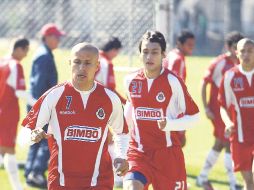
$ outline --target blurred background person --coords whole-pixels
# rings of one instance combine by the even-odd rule
[[[163,61],[163,66],[168,69],[172,71],[178,76],[185,82],[186,82],[186,69],[185,56],[193,55],[192,54],[193,50],[195,46],[195,37],[193,33],[191,31],[187,30],[182,30],[177,37],[176,46],[176,48],[175,48],[168,53],[166,57]],[[182,147],[184,147],[186,143],[186,140],[185,131],[180,131],[182,132],[178,132]]]
[[[23,189],[19,178],[18,171],[18,164],[15,155],[15,151],[17,128],[20,116],[19,106],[18,102],[18,98],[26,99],[30,106],[34,104],[36,100],[32,98],[31,94],[30,94],[24,90],[26,89],[23,68],[20,62],[26,57],[29,50],[29,43],[28,39],[22,37],[15,40],[11,51],[11,55],[4,58],[0,60],[0,84],[1,88],[0,93],[0,165],[4,162],[4,167],[8,175],[11,185],[14,190],[19,190]]]
[[[37,99],[45,92],[49,89],[57,84],[58,80],[58,76],[55,63],[54,57],[52,51],[56,49],[59,45],[60,39],[65,33],[58,28],[55,24],[50,23],[43,26],[41,30],[42,41],[41,45],[37,51],[33,60],[31,73],[30,78],[30,85],[31,91],[33,98]],[[30,147],[25,167],[25,176],[27,184],[34,187],[45,188],[47,187],[47,181],[45,175],[45,171],[47,170],[49,155],[48,145],[47,140],[43,139],[40,143],[35,144]],[[44,130],[47,131],[47,126],[44,126]],[[28,111],[32,108],[28,105]]]
[[[222,78],[225,72],[240,63],[236,55],[236,46],[239,40],[243,38],[242,34],[236,31],[232,32],[227,34],[225,41],[225,46],[226,52],[220,55],[212,61],[206,73],[202,83],[202,100],[207,118],[211,121],[214,127],[214,131],[213,133],[215,140],[212,148],[208,154],[204,165],[201,171],[199,176],[197,177],[196,184],[199,186],[207,186],[207,188],[212,186],[208,180],[208,175],[210,171],[213,167],[217,161],[220,154],[223,149],[225,149],[224,162],[224,166],[226,170],[229,180],[230,186],[230,190],[236,190],[240,188],[236,182],[236,178],[233,172],[232,160],[231,157],[229,140],[224,136],[225,126],[220,114],[220,108],[219,104],[217,100],[219,88]],[[210,84],[210,90],[208,95],[207,93],[207,89]]]
[[[116,81],[114,71],[113,59],[119,54],[122,47],[122,44],[120,40],[116,37],[110,36],[111,37],[104,38],[101,42],[99,48],[100,49],[99,56],[100,66],[95,79],[107,88],[115,92],[119,97],[123,105],[124,103],[125,105],[126,99],[119,94],[116,90]],[[108,149],[113,161],[116,156],[114,149],[114,145],[111,132],[108,135],[109,145]],[[115,187],[122,187],[123,183],[122,178],[115,174],[114,172],[114,181]]]
[[[119,54],[122,47],[122,44],[120,40],[116,37],[111,36],[102,40],[100,47],[99,45],[100,53],[100,66],[99,70],[96,74],[96,81],[100,82],[103,85],[113,91],[118,95],[122,103],[125,104],[126,100],[125,98],[121,96],[118,92],[116,92],[116,83],[114,71],[113,59]]]
[[[225,135],[230,138],[230,146],[232,157],[233,162],[234,172],[240,172],[243,178],[244,182],[244,190],[254,190],[253,169],[254,143],[254,124],[254,87],[253,83],[254,71],[254,41],[246,38],[240,40],[237,44],[237,56],[239,60],[240,64],[229,70],[224,74],[219,90],[218,98],[221,108],[222,118],[226,126],[225,131]]]

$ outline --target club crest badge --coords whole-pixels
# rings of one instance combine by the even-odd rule
[[[97,118],[101,120],[103,120],[105,117],[105,113],[103,109],[101,108],[99,108],[96,113]]]
[[[165,100],[165,96],[163,92],[159,92],[156,97],[156,100],[159,102],[164,102]]]

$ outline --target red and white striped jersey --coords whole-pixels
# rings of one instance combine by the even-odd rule
[[[219,113],[215,115],[219,117],[220,117],[219,111],[220,109],[219,110],[218,96],[219,87],[223,76],[225,72],[235,66],[235,63],[230,59],[228,55],[224,54],[217,57],[217,58],[212,61],[208,69],[207,70],[205,75],[203,79],[206,83],[210,83],[211,85],[209,97],[208,105],[211,110],[215,113]]]
[[[163,131],[158,128],[157,120],[159,120],[163,117],[174,119],[186,116],[187,115],[196,115],[199,111],[197,106],[190,96],[185,85],[182,80],[177,77],[177,76],[167,69],[162,69],[160,76],[155,79],[150,79],[146,78],[143,69],[133,73],[126,78],[126,87],[128,98],[132,106],[132,116],[133,124],[131,144],[131,148],[137,149],[139,151],[144,152],[148,150],[152,150],[175,145],[180,147],[180,142],[176,131]]]
[[[177,49],[174,49],[170,51],[167,56],[163,61],[163,66],[171,71],[181,78],[185,83],[186,79],[186,69],[185,58],[183,54]]]
[[[115,134],[121,134],[128,131],[127,127],[124,123],[123,109],[120,101],[116,94],[97,83],[94,86],[90,91],[79,91],[73,87],[72,83],[66,82],[51,89],[44,94],[37,102],[23,121],[22,125],[31,129],[40,128],[49,123],[48,132],[54,135],[49,140],[49,144],[51,155],[49,167],[49,184],[58,179],[61,186],[72,187],[89,187],[97,185],[97,180],[112,172],[112,163],[108,151],[108,146],[107,137],[109,124]]]
[[[6,121],[10,120],[13,122],[18,122],[19,120],[19,110],[18,99],[15,93],[15,91],[20,90],[25,90],[25,84],[23,68],[21,64],[15,59],[11,57],[8,57],[1,60],[0,61],[0,88],[1,86],[0,95],[0,117],[1,123],[5,123],[2,121]]]
[[[239,65],[226,72],[223,79],[220,87],[219,94],[218,98],[222,106],[227,109],[231,119],[236,129],[231,138],[232,141],[244,142],[249,143],[254,143],[254,124],[253,126],[254,120],[254,79],[253,74],[254,76],[254,70],[250,72],[244,72],[241,65]]]

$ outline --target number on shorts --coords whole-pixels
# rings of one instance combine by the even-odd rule
[[[185,182],[183,181],[178,181],[177,180],[176,185],[174,190],[184,190],[184,188]]]

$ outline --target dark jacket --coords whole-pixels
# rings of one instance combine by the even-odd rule
[[[56,85],[58,80],[58,76],[54,59],[52,52],[45,44],[44,44],[39,47],[39,48],[36,53],[32,64],[32,69],[30,77],[30,85],[32,96],[36,99],[37,99],[45,92],[52,87]]]

